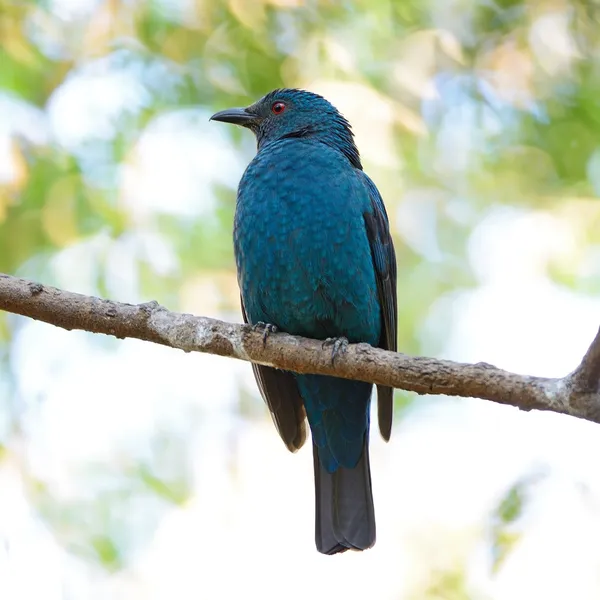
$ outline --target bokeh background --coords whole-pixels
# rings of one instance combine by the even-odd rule
[[[171,309],[240,321],[231,239],[236,184],[255,150],[251,133],[208,121],[215,110],[250,103],[277,86],[304,87],[328,97],[353,123],[365,167],[386,199],[399,260],[399,346],[404,351],[468,361],[483,361],[534,375],[563,376],[577,365],[600,323],[600,3],[593,0],[358,0],[349,3],[329,0],[0,0],[0,271],[76,291],[133,303],[155,299]],[[192,355],[144,343],[69,332],[0,312],[0,598],[60,600],[325,597],[446,600],[594,599],[600,597],[600,440],[598,426],[553,414],[525,413],[476,400],[418,397],[397,391],[397,421],[390,445],[373,436],[372,462],[378,523],[378,545],[367,553],[324,558],[314,550],[312,461],[309,448],[292,457],[278,439],[246,364],[210,356]]]

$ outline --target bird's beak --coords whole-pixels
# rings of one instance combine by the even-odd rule
[[[260,120],[259,116],[250,112],[245,108],[231,108],[213,114],[209,119],[212,120],[234,124],[246,127],[251,127]]]

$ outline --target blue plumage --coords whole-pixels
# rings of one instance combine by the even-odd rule
[[[245,321],[269,323],[288,333],[319,339],[345,337],[351,342],[363,342],[396,350],[396,268],[394,252],[383,202],[373,182],[364,174],[349,124],[331,104],[318,95],[298,90],[275,90],[247,109],[232,109],[215,114],[212,119],[244,125],[255,132],[259,151],[245,172],[239,186],[234,229],[235,253]],[[315,464],[317,549],[327,554],[369,547],[375,542],[375,527],[368,457],[369,409],[372,384],[315,375],[298,375],[253,365],[259,387],[270,409],[279,432],[289,449],[295,452],[305,440],[305,413],[312,433]],[[379,387],[379,425],[384,438],[389,439],[392,415],[392,389]]]

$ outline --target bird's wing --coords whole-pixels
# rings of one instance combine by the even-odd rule
[[[397,345],[397,270],[395,253],[385,206],[377,187],[365,173],[361,172],[367,186],[371,201],[372,210],[365,213],[364,218],[375,270],[378,291],[378,295],[383,317],[382,330],[379,347],[396,352]],[[386,441],[390,439],[393,413],[393,388],[378,385],[378,421],[381,434]]]
[[[294,452],[301,448],[306,438],[305,409],[297,385],[296,380],[292,373],[252,363],[254,373],[261,395],[269,408],[275,425],[280,436],[290,451]],[[242,299],[241,304],[244,322],[249,323],[245,308]]]

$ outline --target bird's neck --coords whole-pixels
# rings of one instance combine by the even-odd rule
[[[257,143],[259,152],[264,148],[272,143],[287,139],[309,139],[313,141],[323,143],[342,153],[356,169],[362,170],[360,155],[350,131],[343,127],[330,129],[325,131],[317,129],[311,126],[305,126],[294,131],[286,133],[275,139],[266,137],[257,136]]]
[[[337,128],[322,135],[317,139],[341,152],[355,168],[362,170],[362,166],[359,152],[352,135],[346,128]]]

